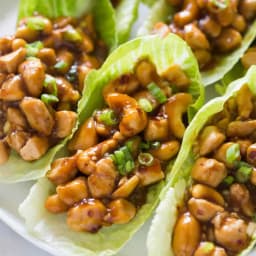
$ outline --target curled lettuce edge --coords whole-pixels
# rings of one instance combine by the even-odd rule
[[[249,48],[256,36],[256,19],[249,27],[247,31],[243,36],[243,39],[240,47],[235,50],[229,54],[226,54],[225,56],[217,58],[217,64],[214,68],[207,71],[201,71],[203,85],[207,86],[213,84],[222,79],[236,64],[243,55],[245,51]],[[164,22],[168,20],[172,16],[174,12],[174,8],[171,7],[166,0],[160,0],[152,5],[151,12],[147,18],[144,23],[138,31],[138,35],[141,36],[151,34],[154,26],[158,22]]]
[[[48,0],[42,1],[36,0],[21,0],[19,8],[19,20],[20,18],[32,15],[35,11],[48,17],[53,18],[64,15],[78,17],[88,12],[94,13],[96,26],[101,36],[111,48],[116,47],[115,18],[115,14],[111,4],[108,0],[87,1],[81,0],[74,1],[72,0]],[[44,176],[50,167],[50,164],[54,159],[57,153],[61,151],[76,129],[78,125],[78,123],[70,135],[48,151],[43,157],[36,161],[30,162],[25,161],[16,153],[12,151],[9,160],[4,164],[0,166],[0,182],[5,183],[23,182],[30,180],[36,180]],[[84,98],[83,95],[79,102],[83,102]],[[107,21],[102,22],[102,18]]]
[[[148,234],[147,241],[148,256],[153,256],[157,255],[166,256],[172,256],[171,245],[172,234],[177,217],[177,206],[182,202],[185,190],[191,183],[191,179],[190,172],[195,161],[195,157],[192,152],[192,147],[198,136],[200,131],[211,117],[215,114],[223,110],[225,102],[237,93],[243,85],[247,84],[251,91],[256,95],[256,66],[252,66],[243,78],[238,79],[230,84],[225,95],[213,99],[199,110],[190,124],[185,133],[180,152],[173,166],[173,170],[168,184],[162,192],[160,196],[161,201],[157,209]],[[240,254],[242,256],[247,255],[249,251],[253,248],[256,243],[256,233],[252,236],[252,241],[248,248]]]
[[[113,225],[107,228],[103,228],[96,234],[74,232],[67,227],[65,220],[65,214],[59,215],[54,215],[48,212],[44,207],[44,202],[51,192],[54,192],[55,187],[45,177],[37,182],[32,188],[28,196],[19,208],[20,215],[25,219],[28,228],[31,233],[51,246],[55,251],[54,255],[68,255],[107,256],[115,254],[135,233],[144,223],[149,218],[159,201],[159,195],[163,189],[166,183],[165,181],[160,182],[149,189],[146,202],[140,209],[135,217],[130,223],[122,225]],[[144,59],[148,59],[157,66],[157,71],[160,75],[173,63],[180,64],[182,68],[191,80],[190,93],[193,93],[194,102],[193,109],[198,108],[203,104],[204,89],[200,81],[200,75],[197,63],[191,51],[183,41],[175,35],[169,35],[163,39],[157,36],[150,36],[135,39],[121,46],[112,53],[100,69],[89,74],[86,80],[87,85],[85,90],[86,100],[80,103],[79,108],[82,117],[81,122],[90,116],[94,110],[103,106],[102,90],[107,83],[117,78],[122,74],[126,74],[131,72],[139,60]],[[170,173],[172,165],[171,162],[167,168],[166,173]]]

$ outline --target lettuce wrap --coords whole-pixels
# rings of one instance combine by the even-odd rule
[[[28,229],[32,234],[45,242],[54,249],[56,255],[74,255],[102,256],[113,255],[127,242],[149,217],[159,201],[159,194],[166,184],[163,181],[149,188],[145,204],[138,210],[137,214],[129,224],[115,225],[103,228],[95,234],[85,233],[77,233],[70,230],[66,224],[65,219],[66,215],[64,214],[54,216],[46,210],[44,203],[47,197],[56,189],[48,179],[44,178],[38,181],[32,188],[28,196],[20,207],[20,214],[25,219]],[[85,93],[85,100],[80,102],[79,109],[81,122],[90,116],[94,110],[103,106],[103,101],[102,90],[106,84],[123,74],[129,73],[135,66],[138,61],[142,59],[149,59],[155,66],[159,75],[167,69],[171,64],[175,63],[179,64],[190,79],[191,85],[188,90],[195,102],[191,105],[188,119],[190,120],[195,112],[203,104],[204,92],[200,82],[200,73],[195,59],[191,51],[181,39],[174,35],[169,35],[163,39],[157,36],[150,36],[133,40],[121,46],[110,55],[100,70],[90,72],[86,80],[87,86]],[[166,168],[168,173],[171,171],[172,163]]]
[[[212,116],[222,111],[226,102],[235,95],[244,85],[248,85],[251,92],[256,96],[256,86],[255,82],[256,74],[256,67],[252,66],[248,71],[244,77],[233,82],[229,86],[226,93],[222,97],[218,97],[208,102],[205,106],[200,109],[187,129],[183,141],[180,152],[174,165],[172,173],[168,184],[162,192],[160,196],[161,201],[157,209],[149,231],[147,240],[148,256],[155,255],[169,256],[174,254],[171,248],[171,244],[174,227],[178,216],[178,206],[183,202],[186,189],[190,186],[192,181],[191,174],[191,170],[197,157],[193,152],[193,146],[200,133],[201,130]],[[249,251],[254,247],[256,240],[255,231],[250,244],[240,255],[248,255]]]
[[[51,18],[55,18],[61,16],[65,16],[79,17],[84,14],[93,12],[96,28],[100,36],[110,49],[116,46],[115,14],[110,2],[108,0],[90,1],[72,1],[68,0],[62,1],[55,0],[43,1],[37,1],[23,0],[20,2],[19,13],[19,19],[32,15],[36,12]],[[17,153],[12,152],[8,162],[0,166],[0,181],[8,183],[13,182],[17,182],[29,180],[34,180],[44,176],[57,152],[63,147],[69,138],[66,138],[47,152],[41,159],[33,162],[26,162],[19,157]],[[85,99],[81,97],[81,102]]]
[[[240,47],[228,54],[221,56],[216,57],[216,65],[208,70],[201,72],[203,84],[207,86],[216,82],[222,79],[226,73],[228,73],[235,65],[243,55],[244,53],[249,47],[255,38],[256,34],[256,21],[254,21],[249,27],[243,37],[242,43]],[[169,21],[175,12],[175,8],[168,4],[168,1],[163,0],[156,1],[152,6],[151,12],[138,32],[138,35],[141,36],[152,33],[154,26],[157,22],[164,22]],[[152,1],[147,1],[147,3],[152,3]]]

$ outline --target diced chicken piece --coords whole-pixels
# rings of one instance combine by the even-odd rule
[[[56,136],[59,138],[64,138],[69,135],[70,135],[76,123],[77,118],[77,114],[75,112],[71,111],[59,111],[55,113],[55,122]]]
[[[107,213],[107,210],[105,206],[98,200],[93,200],[89,199],[88,201],[78,205],[72,208],[68,211],[67,218],[67,223],[70,228],[76,231],[82,231],[94,233],[98,231],[101,227],[103,223],[105,214]]]
[[[109,212],[105,218],[105,222],[106,221],[113,224],[124,224],[130,222],[134,217],[136,213],[136,209],[134,205],[128,201],[124,199],[117,199],[113,201],[111,201],[108,205]]]
[[[250,135],[255,131],[256,127],[256,120],[241,121],[237,120],[239,121],[233,121],[228,124],[227,135],[230,137],[247,137]]]
[[[71,140],[68,145],[69,150],[85,150],[97,144],[98,142],[98,138],[95,126],[95,122],[94,122],[93,118],[89,118],[80,126],[78,130],[75,134]]]
[[[9,157],[9,153],[10,151],[8,147],[4,141],[2,140],[0,140],[0,164],[3,164],[8,161]]]
[[[29,138],[26,143],[21,149],[20,152],[19,152],[22,158],[27,161],[33,161],[38,159],[42,157],[47,151],[49,147],[48,139],[46,137],[42,137],[34,136],[30,138]]]
[[[238,217],[229,216],[227,212],[222,212],[224,213],[220,213],[213,219],[212,223],[214,224],[214,233],[216,241],[218,244],[233,252],[237,253],[247,247],[249,242],[249,238],[247,234],[247,225],[244,220],[240,219],[236,218]]]
[[[147,126],[145,129],[144,133],[144,137],[146,141],[163,141],[168,139],[168,132],[169,124],[167,119],[154,118],[150,118],[152,119],[149,119]]]
[[[37,97],[42,93],[44,81],[45,79],[45,71],[44,67],[42,63],[39,59],[29,59],[25,61],[19,66],[19,72],[21,75],[25,83],[25,85],[30,96]]]
[[[22,87],[23,85],[23,83],[21,77],[17,75],[11,75],[7,77],[7,78],[3,83],[0,90],[0,99],[6,101],[15,101],[22,100],[22,99],[25,95],[25,93]]]
[[[19,152],[20,150],[26,143],[29,138],[29,134],[23,131],[14,131],[7,135],[6,140],[10,148],[14,149],[15,151]]]
[[[29,124],[32,128],[45,135],[48,136],[51,134],[54,124],[54,120],[51,114],[44,103],[40,100],[35,98],[30,97],[26,97],[20,102],[20,107],[23,112],[24,113]]]
[[[0,56],[5,54],[11,51],[12,50],[11,46],[12,46],[13,37],[6,36],[8,37],[4,37],[0,38]]]
[[[19,48],[19,49],[15,51],[8,54],[4,55],[0,57],[0,72],[7,73],[16,73],[17,70],[19,65],[24,61],[26,55],[26,51],[25,48]]]
[[[10,124],[12,129],[16,129],[23,128],[27,126],[27,123],[25,118],[21,111],[17,108],[13,108],[11,107],[7,109],[7,120]]]
[[[67,211],[68,210],[68,206],[61,200],[57,194],[56,194],[48,197],[45,203],[45,208],[50,212],[56,214],[62,213]]]
[[[56,79],[58,92],[58,97],[60,100],[61,101],[66,102],[70,102],[75,103],[79,100],[80,96],[79,92],[73,88],[73,87],[65,78],[59,77]]]
[[[102,159],[96,163],[96,169],[94,173],[89,176],[88,181],[88,186],[91,194],[93,198],[99,198],[106,197],[110,196],[113,191],[115,187],[115,182],[118,174],[115,166],[111,158],[104,158],[106,159]]]
[[[213,187],[217,187],[227,175],[227,170],[224,164],[214,159],[210,159],[201,157],[203,158],[201,158],[197,159],[193,167],[191,172],[192,178],[199,182]]]
[[[156,159],[154,159],[154,163],[150,166],[140,166],[140,167],[136,174],[139,176],[140,180],[140,184],[143,186],[147,186],[151,184],[155,183],[163,179],[164,179],[165,176],[160,164],[160,161]]]
[[[88,193],[87,183],[85,177],[80,177],[68,183],[63,185],[59,185],[56,190],[59,197],[65,204],[71,206],[75,204],[76,203],[80,202],[80,201],[89,197],[89,191]]]
[[[77,173],[76,162],[76,157],[74,156],[72,157],[66,157],[57,159],[51,164],[51,168],[49,172],[47,174],[47,178],[56,185],[59,185],[64,184],[70,181],[75,177]]]

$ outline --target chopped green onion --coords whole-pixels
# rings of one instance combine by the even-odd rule
[[[153,142],[151,144],[151,148],[156,149],[160,147],[161,143],[158,141]]]
[[[62,71],[69,65],[64,61],[62,60],[58,62],[54,65],[54,68],[57,70]]]
[[[118,122],[117,118],[114,111],[110,109],[105,109],[107,110],[103,110],[99,117],[99,120],[105,124],[109,126],[116,125]]]
[[[167,99],[162,90],[154,83],[150,83],[147,87],[148,87],[148,89],[155,99],[160,103],[161,103],[161,104],[166,102],[167,100]]]
[[[231,1],[228,0],[210,0],[210,2],[218,8],[221,9],[225,9],[229,6],[229,2]]]
[[[140,149],[142,150],[146,150],[150,149],[150,142],[141,142],[140,145]]]
[[[234,177],[232,176],[227,176],[223,181],[226,185],[231,186],[229,185],[233,184],[234,180]]]
[[[40,17],[28,17],[26,21],[27,27],[33,30],[37,30],[39,31],[44,29],[46,25],[44,18]]]
[[[139,99],[138,103],[141,108],[146,112],[151,112],[153,109],[153,107],[149,100],[145,99],[147,98],[142,98],[140,99]]]
[[[140,153],[138,157],[138,160],[141,165],[150,166],[152,165],[154,161],[154,157],[149,153]]]
[[[39,50],[41,50],[44,46],[42,42],[41,41],[37,41],[29,44],[26,44],[26,53],[27,57],[34,57],[38,54]]]
[[[202,249],[204,253],[209,253],[213,251],[215,247],[213,243],[211,242],[203,242]]]
[[[72,27],[71,26],[66,30],[65,30],[63,35],[65,40],[73,42],[80,42],[82,41],[82,37],[79,32]]]
[[[118,150],[114,151],[114,152],[111,156],[111,158],[116,166],[118,170],[121,175],[125,175],[133,170],[135,166],[135,164],[131,153],[127,146],[123,146]]]
[[[238,182],[243,183],[247,182],[250,178],[250,176],[253,170],[253,167],[252,166],[246,165],[245,164],[243,165],[237,170],[235,175]]]
[[[41,99],[45,104],[49,104],[58,102],[59,100],[55,95],[47,94],[43,94],[41,95]]]
[[[55,96],[57,96],[57,85],[56,80],[53,76],[46,74],[44,82],[44,87],[49,88],[52,90],[52,94]]]
[[[128,140],[125,144],[127,147],[129,151],[133,153],[135,149],[136,150],[137,150],[139,146],[141,140],[139,136],[136,136]]]
[[[240,147],[238,143],[235,143],[233,144],[227,149],[226,154],[226,159],[228,164],[233,164],[237,161],[239,160],[240,156]]]
[[[66,77],[68,80],[68,81],[72,83],[76,81],[77,77],[77,65],[72,65],[70,69],[66,75]]]

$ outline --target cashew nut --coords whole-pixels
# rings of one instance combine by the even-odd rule
[[[184,93],[177,93],[176,95],[172,96],[164,106],[164,110],[168,116],[169,128],[175,137],[179,138],[180,140],[183,136],[185,131],[185,126],[182,119],[183,114],[187,111],[188,107],[192,102],[192,97],[190,94]]]

